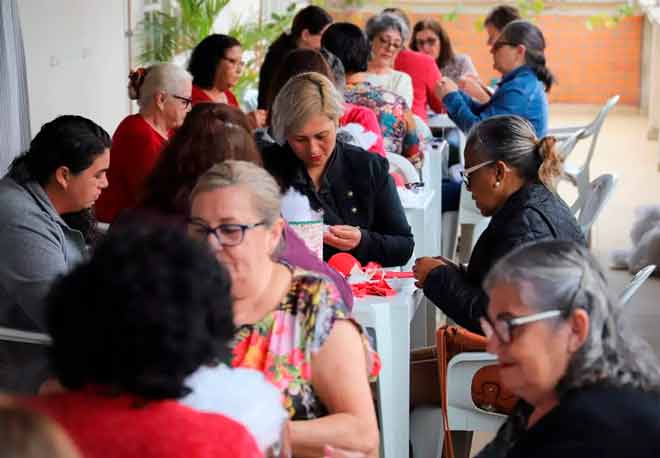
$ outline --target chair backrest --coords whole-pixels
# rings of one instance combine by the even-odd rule
[[[386,155],[389,162],[390,167],[389,169],[390,173],[394,171],[399,173],[403,176],[405,183],[415,183],[420,182],[420,174],[410,161],[408,161],[405,157],[398,154],[392,153],[387,153]]]
[[[615,175],[609,174],[604,174],[593,180],[589,186],[589,191],[579,212],[578,223],[585,237],[610,198],[615,187],[617,179]]]
[[[52,341],[49,335],[44,333],[26,331],[0,326],[0,341],[24,343],[40,345],[50,345]]]
[[[627,304],[635,294],[644,282],[652,275],[656,268],[656,265],[649,265],[638,271],[629,284],[623,290],[619,297],[619,302],[622,306]]]
[[[566,159],[574,149],[580,139],[583,138],[584,129],[577,129],[575,132],[557,141],[557,150],[562,159]]]
[[[588,125],[584,129],[579,139],[585,139],[591,136],[592,138],[588,153],[585,162],[585,166],[588,167],[592,158],[602,126],[607,115],[618,102],[620,98],[618,94],[609,99],[601,109],[594,120]]]

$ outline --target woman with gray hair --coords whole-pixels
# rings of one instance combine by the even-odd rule
[[[293,76],[280,90],[273,104],[272,131],[277,144],[265,147],[262,153],[264,165],[278,181],[283,193],[291,188],[308,198],[312,210],[322,211],[327,229],[323,236],[324,245],[323,256],[326,260],[338,252],[349,252],[364,264],[372,260],[386,267],[404,265],[411,256],[414,244],[411,232],[393,181],[389,174],[389,165],[386,159],[357,147],[337,141],[337,126],[344,109],[344,100],[331,81],[321,74],[310,72]]]
[[[181,125],[191,106],[192,76],[178,65],[166,63],[154,65],[145,69],[141,68],[129,74],[128,92],[130,100],[136,100],[139,107],[139,113],[127,116],[118,126],[113,136],[111,165],[108,174],[109,188],[96,203],[96,213],[100,221],[109,223],[113,222],[122,210],[135,207],[143,190],[144,181],[155,165],[165,144],[174,130]]]
[[[484,286],[490,298],[487,314],[480,321],[487,340],[487,349],[498,356],[501,384],[523,399],[492,442],[479,454],[478,458],[569,457],[657,457],[660,453],[660,368],[649,346],[626,327],[621,316],[622,310],[608,290],[604,275],[598,264],[585,248],[573,242],[547,241],[523,246],[501,259],[485,279]]]
[[[253,163],[241,161],[226,161],[214,166],[201,176],[191,194],[191,207],[188,231],[192,237],[208,244],[218,261],[226,266],[230,273],[234,323],[237,327],[232,344],[231,366],[258,370],[281,391],[283,404],[289,415],[288,425],[294,456],[324,456],[326,446],[358,452],[360,456],[372,458],[378,454],[378,428],[368,381],[369,376],[375,377],[379,370],[379,359],[371,348],[361,327],[352,319],[336,289],[327,277],[280,262],[277,255],[285,223],[280,216],[281,198],[279,185],[268,172]]]
[[[468,267],[464,269],[443,258],[424,257],[417,259],[413,270],[419,286],[424,288],[424,294],[458,324],[474,332],[480,332],[479,319],[484,313],[488,298],[482,287],[483,279],[496,261],[524,243],[546,239],[566,240],[586,244],[584,237],[568,207],[554,191],[555,182],[562,172],[562,165],[555,148],[555,141],[552,137],[537,138],[530,123],[519,116],[495,116],[476,125],[469,133],[465,149],[465,168],[462,178],[482,214],[492,218],[473,250]]]
[[[405,23],[398,15],[390,13],[381,13],[369,19],[365,27],[367,37],[371,46],[371,57],[369,61],[366,80],[375,86],[380,86],[404,98],[408,108],[412,108],[413,96],[413,87],[411,77],[406,73],[394,69],[394,63],[399,52],[403,47],[409,36],[409,30]]]

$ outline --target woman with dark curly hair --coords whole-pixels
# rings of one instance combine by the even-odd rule
[[[254,440],[243,426],[220,415],[197,412],[176,402],[191,391],[184,382],[186,378],[201,366],[212,363],[226,354],[226,345],[233,333],[232,313],[229,276],[204,246],[186,238],[180,231],[165,228],[149,229],[130,228],[110,235],[98,246],[92,258],[55,283],[48,297],[48,329],[52,339],[51,357],[55,375],[68,391],[24,400],[27,405],[53,418],[69,433],[85,457],[190,457],[237,457],[256,458],[261,456]]]
[[[110,160],[110,137],[102,128],[90,120],[79,116],[61,116],[45,124],[31,142],[29,150],[13,161],[7,174],[0,182],[0,312],[0,326],[41,331],[45,329],[45,314],[43,300],[53,280],[58,276],[68,271],[87,255],[86,245],[95,242],[97,224],[91,207],[108,184],[106,176]],[[43,349],[35,345],[4,342],[0,345],[0,391],[35,392],[47,376],[46,361]]]

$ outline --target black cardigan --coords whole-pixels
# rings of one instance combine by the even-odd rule
[[[498,260],[522,244],[547,239],[573,241],[587,245],[574,217],[564,201],[540,182],[533,182],[527,184],[511,196],[503,206],[492,218],[490,223],[477,242],[471,256],[467,271],[450,266],[436,268],[429,273],[424,286],[424,294],[448,316],[458,324],[474,332],[481,333],[479,319],[485,312],[489,300],[482,287],[482,283],[490,269]]]
[[[342,143],[338,141],[327,165],[321,181],[320,189],[316,191],[302,162],[295,155],[287,145],[283,147],[275,144],[265,147],[262,152],[265,167],[278,181],[284,193],[291,186],[309,198],[311,206],[316,210],[322,209],[324,213],[324,223],[328,225],[350,225],[360,227],[362,235],[359,245],[349,252],[362,263],[374,261],[386,267],[404,265],[413,253],[414,244],[413,237],[393,181],[389,174],[389,165],[386,159],[357,147]],[[326,260],[340,250],[324,244],[324,256]]]
[[[521,436],[505,456],[509,458],[641,458],[660,458],[660,399],[657,394],[647,393],[627,387],[621,388],[602,386],[594,386],[573,391],[562,396],[560,403]],[[492,456],[487,453],[482,453],[479,457]]]

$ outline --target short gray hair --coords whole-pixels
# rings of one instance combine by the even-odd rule
[[[629,330],[621,316],[621,307],[609,290],[605,277],[598,263],[586,249],[573,242],[551,240],[524,245],[498,261],[484,280],[484,288],[489,292],[496,284],[505,283],[518,287],[524,304],[536,310],[560,309],[565,319],[577,308],[585,310],[590,318],[589,333],[585,343],[573,356],[566,371],[556,389],[560,396],[570,390],[597,383],[607,383],[614,386],[629,386],[646,391],[660,392],[660,369],[656,358],[647,343]]]
[[[273,104],[272,128],[273,136],[277,143],[284,146],[288,134],[303,127],[313,116],[324,115],[337,124],[344,111],[344,99],[332,82],[320,73],[308,72],[293,76],[282,88],[277,95]]]
[[[232,186],[242,186],[251,194],[254,207],[257,213],[267,226],[271,226],[280,216],[281,210],[281,198],[280,187],[272,176],[264,169],[253,163],[245,161],[227,160],[213,166],[199,178],[190,195],[191,203],[198,194]]]
[[[379,35],[389,30],[396,30],[401,36],[403,46],[407,42],[410,32],[408,27],[400,16],[393,13],[385,12],[371,17],[367,22],[365,29],[368,39],[371,42]]]
[[[184,69],[174,64],[166,63],[156,64],[146,69],[146,74],[142,83],[139,87],[137,102],[140,108],[146,108],[152,103],[154,95],[159,92],[163,92],[172,95],[177,95],[185,82],[192,81],[192,76]]]

